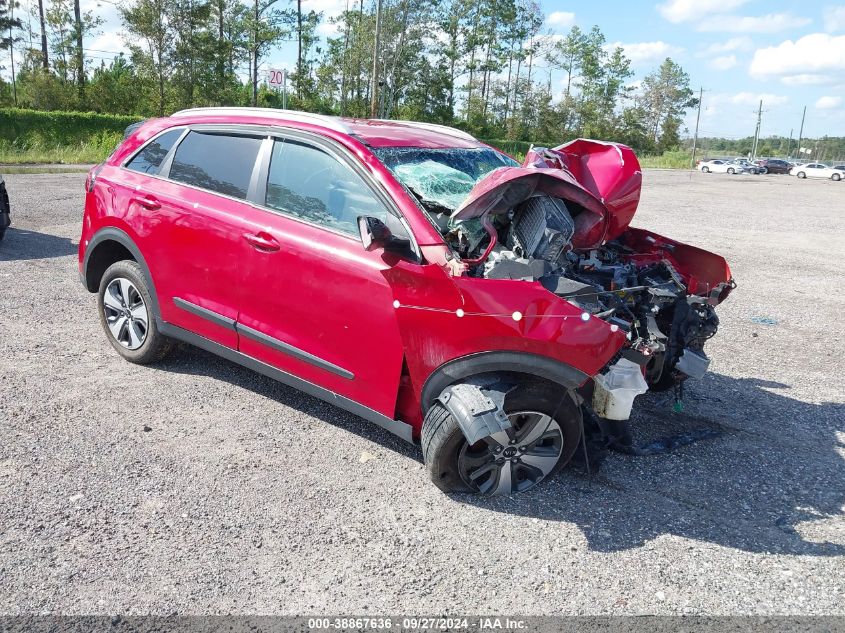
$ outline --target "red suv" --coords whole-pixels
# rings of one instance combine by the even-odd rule
[[[629,225],[639,201],[641,174],[635,154],[623,145],[579,140],[551,149],[533,149],[522,164],[457,129],[423,123],[342,119],[296,112],[241,108],[191,109],[135,126],[112,156],[89,173],[79,256],[80,273],[87,290],[98,294],[99,317],[110,343],[128,361],[145,364],[164,358],[176,340],[196,345],[360,415],[409,441],[420,440],[429,476],[442,490],[502,494],[526,490],[571,460],[584,433],[585,413],[612,439],[623,440],[634,396],[648,389],[678,388],[688,376],[701,376],[708,366],[703,344],[719,324],[713,309],[734,287],[724,258]]]

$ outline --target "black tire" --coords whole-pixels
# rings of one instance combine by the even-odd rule
[[[432,482],[444,492],[467,492],[479,494],[479,490],[460,473],[459,457],[467,442],[457,421],[440,402],[436,402],[428,411],[423,422],[421,442],[426,469]],[[523,383],[511,390],[505,398],[504,409],[506,413],[526,411],[535,411],[552,417],[560,427],[563,439],[562,450],[558,461],[544,480],[569,463],[578,447],[581,437],[581,424],[579,408],[563,388],[545,383]],[[470,449],[485,448],[483,440]]]
[[[150,364],[164,359],[172,349],[174,345],[173,341],[163,335],[158,331],[153,312],[150,292],[141,269],[135,261],[124,260],[112,264],[105,272],[100,283],[98,295],[98,308],[100,321],[108,340],[117,352],[127,361],[137,364]],[[106,308],[104,301],[105,294],[110,284],[117,279],[125,279],[130,281],[140,296],[146,309],[147,317],[143,342],[137,349],[132,349],[120,343],[111,331],[107,321]]]
[[[705,166],[704,165],[701,169],[702,173],[709,173],[710,171],[709,167]]]
[[[764,167],[760,168],[759,168],[757,173],[761,175],[764,175],[768,173],[768,169]]]
[[[10,214],[10,203],[5,185],[0,178],[0,241],[2,240],[8,227],[11,223]]]
[[[833,174],[831,177],[831,179],[835,181],[839,181],[841,178],[842,177],[838,174]]]
[[[733,168],[728,168],[727,171],[728,174],[733,175],[735,174],[735,169]]]
[[[802,171],[797,173],[797,177],[805,180],[806,176],[805,172]]]

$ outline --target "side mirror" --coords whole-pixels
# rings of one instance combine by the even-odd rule
[[[380,247],[385,249],[394,238],[390,230],[381,220],[374,217],[368,216],[358,216],[358,226],[361,240],[365,250],[370,251]]]

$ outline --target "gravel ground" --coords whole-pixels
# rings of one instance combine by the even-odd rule
[[[486,500],[442,494],[426,480],[419,451],[350,414],[196,349],[186,348],[162,365],[141,368],[121,360],[108,344],[96,318],[95,299],[77,281],[76,250],[83,200],[83,175],[8,175],[14,222],[0,248],[0,613],[213,613],[290,614],[310,613],[723,614],[845,614],[845,476],[845,391],[842,334],[845,226],[845,183],[802,181],[784,176],[730,176],[648,170],[641,209],[634,224],[725,254],[740,286],[719,311],[723,328],[709,346],[712,374],[688,387],[686,412],[676,415],[656,397],[645,396],[635,422],[638,443],[702,428],[720,435],[648,458],[611,454],[591,477],[571,469],[522,496]]]

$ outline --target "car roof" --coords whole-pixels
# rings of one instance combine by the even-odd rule
[[[421,122],[347,118],[289,110],[266,108],[229,107],[195,108],[176,112],[171,118],[185,119],[185,123],[211,120],[215,122],[271,124],[279,125],[302,124],[323,128],[351,136],[372,147],[467,148],[486,147],[483,143],[464,131],[446,126]]]

